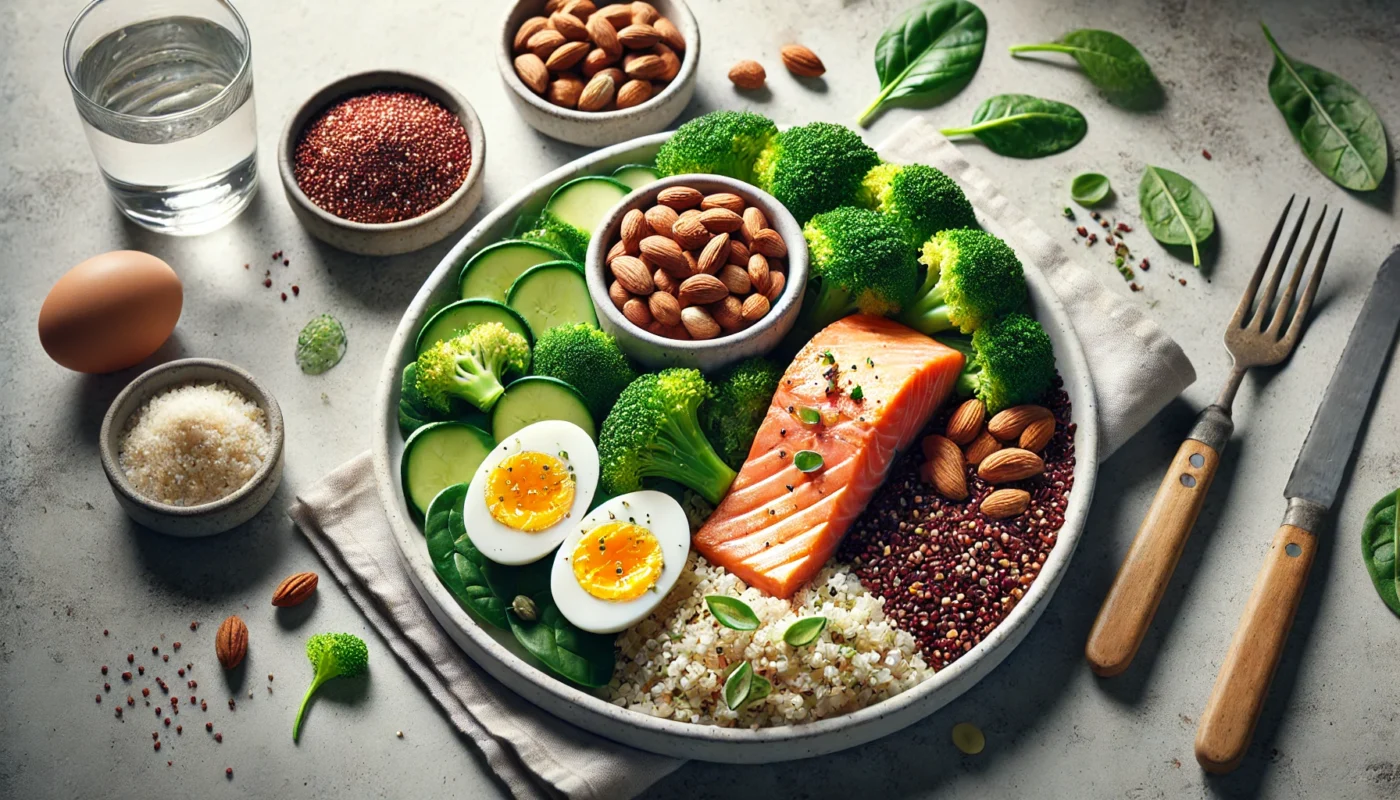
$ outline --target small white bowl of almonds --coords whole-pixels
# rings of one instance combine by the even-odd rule
[[[592,236],[586,261],[587,284],[602,328],[615,337],[628,354],[648,369],[687,365],[709,373],[742,359],[771,352],[792,328],[800,309],[808,271],[808,253],[800,225],[777,199],[747,183],[719,175],[679,175],[660,180],[631,193],[609,212]]]
[[[700,47],[699,26],[682,0],[664,0],[612,3],[596,0],[522,0],[514,5],[503,24],[498,66],[518,112],[528,124],[548,136],[571,143],[596,147],[609,145],[666,129],[683,111],[694,93]]]

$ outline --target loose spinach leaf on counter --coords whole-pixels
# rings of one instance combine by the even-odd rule
[[[1377,189],[1389,166],[1388,147],[1383,126],[1375,110],[1362,94],[1341,77],[1290,58],[1282,51],[1267,27],[1261,26],[1276,59],[1269,76],[1269,93],[1303,152],[1325,175],[1339,185],[1358,192]]]
[[[1145,168],[1139,187],[1140,212],[1147,230],[1157,241],[1170,245],[1187,245],[1191,247],[1194,266],[1200,266],[1199,245],[1214,233],[1214,219],[1212,206],[1198,187],[1188,179],[1174,172],[1150,165]]]
[[[876,45],[875,62],[881,90],[877,97],[858,117],[858,123],[864,125],[888,101],[900,98],[922,97],[932,105],[950,98],[969,82],[980,64],[987,36],[987,20],[978,6],[964,0],[940,0],[921,4],[911,9],[886,29]]]
[[[1022,94],[1004,94],[990,97],[979,106],[969,126],[941,130],[944,136],[974,135],[993,151],[1001,155],[1019,158],[1037,158],[1061,152],[1077,144],[1087,133],[1087,122],[1078,110],[1066,104]]]
[[[605,686],[611,678],[615,663],[614,652],[614,636],[587,632],[576,627],[565,618],[553,600],[549,586],[549,576],[553,559],[543,559],[520,569],[520,593],[534,601],[536,608],[536,620],[527,621],[509,607],[505,615],[516,638],[527,651],[546,666],[563,677],[586,687]]]
[[[1092,207],[1102,202],[1108,195],[1111,188],[1109,180],[1106,176],[1098,173],[1085,173],[1075,177],[1071,184],[1071,196],[1074,201],[1086,207]]]
[[[1397,528],[1397,518],[1400,514],[1400,488],[1384,497],[1370,510],[1363,525],[1362,534],[1362,554],[1368,572],[1381,599],[1395,614],[1400,615],[1400,560],[1397,556],[1397,547],[1400,543],[1400,532]]]
[[[1029,52],[1059,52],[1071,55],[1090,79],[1112,103],[1128,108],[1141,110],[1156,107],[1163,99],[1162,89],[1146,60],[1132,44],[1117,34],[1104,30],[1082,29],[1069,32],[1054,42],[1012,46],[1009,51],[1014,55]]]
[[[506,629],[505,603],[494,593],[487,579],[488,571],[512,569],[489,562],[475,547],[466,534],[463,516],[463,507],[468,485],[461,483],[443,489],[431,502],[425,519],[424,530],[428,551],[435,570],[442,582],[464,608],[496,627]]]

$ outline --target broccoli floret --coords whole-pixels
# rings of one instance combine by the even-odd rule
[[[866,174],[880,162],[877,154],[853,131],[838,124],[815,122],[781,132],[761,153],[754,168],[757,185],[775,196],[801,223],[822,212],[853,203]]]
[[[976,228],[977,224],[972,207],[960,187],[941,170],[922,164],[897,165],[882,162],[865,175],[857,199],[861,206],[891,216],[906,228],[914,245],[941,231],[964,228]]]
[[[585,322],[548,329],[536,342],[533,359],[535,374],[558,378],[576,388],[583,396],[595,418],[600,421],[605,417],[625,387],[638,377],[635,369],[612,336]]]
[[[795,331],[808,337],[840,318],[856,312],[880,315],[896,315],[913,296],[918,284],[918,265],[900,227],[889,218],[873,211],[851,207],[843,207],[815,216],[803,228],[809,251],[810,273],[807,292]]]
[[[297,336],[296,361],[304,373],[315,375],[324,373],[339,363],[346,351],[347,343],[346,335],[343,327],[337,319],[327,314],[322,314],[309,321]]]
[[[602,490],[613,495],[639,490],[647,477],[669,479],[694,490],[711,503],[719,503],[736,475],[720,458],[702,432],[697,414],[701,405],[713,391],[697,369],[671,368],[657,373],[642,374],[624,390],[602,425],[599,440]]]
[[[659,172],[664,176],[692,173],[720,174],[754,184],[754,165],[760,154],[778,133],[775,123],[765,117],[751,112],[716,111],[685,123],[659,148],[655,163]]]
[[[489,411],[503,392],[502,379],[508,372],[525,373],[530,365],[530,349],[525,339],[496,321],[476,325],[451,339],[441,341],[419,355],[417,387],[424,401],[431,407],[443,413],[450,413],[452,397],[461,398],[483,411]]]
[[[960,394],[974,395],[982,400],[990,415],[1008,407],[1038,401],[1051,384],[1055,374],[1054,350],[1048,335],[1036,320],[1020,312],[1013,313],[987,322],[972,334],[970,345],[965,337],[940,337],[940,341],[963,352],[968,356],[957,385]]]
[[[777,365],[759,356],[739,362],[717,378],[714,395],[702,405],[700,417],[705,430],[717,451],[731,468],[739,469],[747,457],[756,434],[767,413],[783,372]]]
[[[349,633],[323,633],[312,636],[307,642],[306,651],[315,671],[313,681],[304,697],[294,722],[293,739],[297,742],[302,718],[312,696],[323,683],[336,677],[356,677],[368,670],[368,647],[361,638]]]
[[[1026,303],[1027,292],[1022,265],[1014,251],[999,238],[979,230],[961,229],[940,232],[924,244],[919,260],[926,268],[922,286],[901,317],[904,323],[930,336],[955,327],[970,334],[988,320],[1019,309]]]

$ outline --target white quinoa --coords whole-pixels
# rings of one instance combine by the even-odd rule
[[[271,439],[261,407],[224,383],[182,385],[153,396],[130,418],[119,442],[119,464],[134,489],[143,496],[169,505],[188,506],[212,502],[237,491],[250,480],[270,455]]]
[[[613,704],[658,717],[693,723],[752,728],[796,724],[848,713],[903,692],[933,674],[917,650],[915,639],[884,616],[883,600],[870,594],[846,566],[832,562],[790,600],[773,598],[747,586],[734,575],[693,555],[676,588],[650,616],[617,637],[618,662],[612,681],[602,692]],[[734,712],[722,700],[722,687],[729,668],[745,660],[773,684],[771,694]],[[716,594],[736,597],[748,604],[762,622],[756,631],[743,632],[721,626],[709,612],[703,597]],[[789,625],[801,618],[818,614],[829,621],[818,642],[798,649],[781,640]]]

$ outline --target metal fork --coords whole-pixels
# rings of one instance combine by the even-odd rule
[[[1097,617],[1086,646],[1086,657],[1095,673],[1107,677],[1122,673],[1130,664],[1144,638],[1201,509],[1233,429],[1232,404],[1245,373],[1252,367],[1278,365],[1290,354],[1301,337],[1309,311],[1324,272],[1341,217],[1340,210],[1300,298],[1297,293],[1326,214],[1326,206],[1315,223],[1275,309],[1273,302],[1308,213],[1310,201],[1306,201],[1261,297],[1256,297],[1296,197],[1290,197],[1238,306],[1225,331],[1224,343],[1233,360],[1232,370],[1216,402],[1203,410],[1165,475]],[[1296,309],[1289,313],[1296,297]]]

